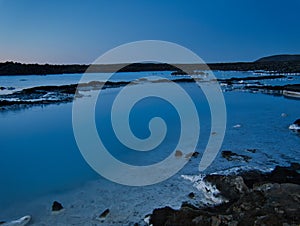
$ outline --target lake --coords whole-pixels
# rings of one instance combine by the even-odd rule
[[[127,196],[131,196],[131,200],[139,200],[143,198],[143,194],[153,198],[142,208],[137,205],[127,208],[140,209],[143,214],[146,210],[155,208],[155,202],[162,206],[182,201],[186,198],[182,193],[194,189],[193,184],[182,179],[181,175],[199,175],[198,167],[200,159],[194,159],[176,174],[165,182],[143,188],[133,188],[122,185],[117,185],[108,181],[96,173],[83,158],[77,146],[72,127],[72,103],[64,103],[45,106],[37,106],[16,111],[8,111],[0,112],[1,137],[0,160],[0,176],[1,180],[0,195],[0,220],[18,216],[24,214],[24,203],[30,203],[45,197],[63,197],[64,193],[80,188],[85,188],[90,183],[96,183],[100,187],[106,202],[112,206],[117,205],[118,198],[112,196],[111,191],[128,192]],[[221,150],[229,150],[242,155],[246,155],[252,158],[248,161],[228,161],[222,157],[220,152],[214,161],[203,173],[209,173],[231,171],[239,169],[258,169],[267,171],[278,165],[287,165],[292,162],[299,162],[300,158],[299,152],[300,136],[287,128],[300,116],[299,107],[299,100],[270,95],[237,91],[223,92],[227,110],[227,125],[225,137]],[[144,139],[149,136],[148,124],[151,118],[158,116],[164,119],[168,129],[164,142],[148,153],[138,153],[125,147],[116,137],[110,123],[110,114],[113,100],[123,87],[103,90],[102,98],[97,101],[95,120],[98,132],[106,145],[112,151],[112,155],[120,161],[135,165],[146,165],[161,161],[169,155],[176,145],[179,136],[180,128],[179,117],[172,105],[159,98],[147,98],[136,105],[131,113],[131,124],[133,133]],[[0,76],[0,86],[14,87],[18,89],[43,85],[57,85],[77,83],[81,75],[23,76]],[[211,119],[208,103],[200,89],[195,84],[183,83],[181,85],[191,97],[194,102],[198,112],[200,121],[200,138],[196,150],[202,154],[210,134]],[[127,81],[152,75],[170,77],[170,72],[144,72],[142,73],[124,73],[120,80]],[[228,76],[228,77],[249,76],[253,72],[215,72],[217,77]],[[171,184],[181,185],[180,189],[174,189],[172,194],[164,193],[163,199],[156,193]],[[31,214],[42,217],[41,210],[32,204],[25,210]],[[298,75],[288,79],[294,82],[299,80]],[[275,83],[284,84],[288,80],[276,80]],[[248,149],[256,149],[255,153],[248,151]],[[118,117],[122,117],[121,111]],[[171,202],[172,198],[178,197]]]

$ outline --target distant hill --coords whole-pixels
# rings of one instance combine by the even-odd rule
[[[288,61],[300,61],[300,54],[290,54],[292,55],[287,54],[284,54],[280,55],[274,55],[261,58],[255,61],[256,62],[277,62],[281,61],[279,62]]]

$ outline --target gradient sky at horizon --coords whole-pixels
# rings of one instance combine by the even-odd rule
[[[125,1],[119,0],[104,1],[98,0],[0,0],[0,62],[11,61],[30,63],[91,63],[104,52],[121,44],[141,40],[161,40],[174,42],[188,48],[196,53],[207,62],[252,61],[263,56],[278,54],[300,54],[300,19],[299,15],[300,5],[300,0],[273,1],[265,0],[227,0],[186,1],[180,0]]]

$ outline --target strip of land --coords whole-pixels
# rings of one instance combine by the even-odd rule
[[[110,72],[130,72],[153,71],[184,71],[188,73],[198,70],[208,70],[231,71],[265,71],[270,73],[274,72],[279,73],[300,73],[300,55],[277,55],[275,56],[265,57],[253,62],[244,62],[222,63],[194,64],[176,64],[172,65],[163,63],[145,63],[121,64],[89,65],[82,65],[78,64],[68,65],[32,64],[26,64],[11,62],[0,63],[0,75],[35,75],[58,74],[83,73]]]

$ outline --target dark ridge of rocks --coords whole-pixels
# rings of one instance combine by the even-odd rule
[[[259,171],[250,171],[242,173],[241,175],[243,178],[245,183],[249,188],[253,188],[254,184],[259,184],[267,182],[268,183],[291,183],[300,185],[300,173],[299,175],[300,169],[300,164],[296,163],[292,163],[289,167],[276,166],[274,170],[268,173],[262,173]]]
[[[299,225],[300,221],[300,188],[299,171],[300,165],[295,163],[288,167],[283,167],[277,166],[272,172],[264,173],[257,171],[245,172],[240,175],[209,175],[205,177],[205,180],[218,188],[222,196],[229,201],[217,206],[213,206],[198,208],[190,204],[183,203],[179,210],[175,210],[169,207],[155,209],[151,215],[150,222],[154,226],[200,226],[243,225],[243,226],[262,225],[270,226],[277,225]]]

